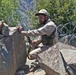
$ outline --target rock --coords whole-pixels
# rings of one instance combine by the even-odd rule
[[[72,65],[73,61],[76,61],[76,59],[75,59],[76,57],[73,59],[70,60],[69,59],[68,56],[70,56],[70,53],[68,51],[73,50],[74,51],[74,55],[76,55],[75,53],[76,51],[75,50],[76,50],[76,48],[72,46],[61,43],[60,42],[51,47],[48,50],[42,52],[42,53],[38,54],[38,59],[40,63],[40,65],[45,71],[47,75],[68,75],[68,73],[67,73],[64,65],[64,62],[61,53],[63,54],[64,59],[66,60],[67,64],[69,64],[71,62]],[[72,75],[74,75],[73,73]],[[68,57],[68,60],[67,60]],[[69,50],[69,49],[71,49]],[[60,52],[62,52],[60,53]],[[68,61],[69,60],[69,62]],[[68,54],[67,53],[68,53]],[[72,54],[73,55],[73,54]]]
[[[2,23],[4,24],[2,28],[2,35],[5,36],[9,36],[9,28],[7,24],[6,23]]]
[[[47,74],[48,75],[61,75],[61,74],[65,75],[66,74],[64,64],[59,51],[58,44],[55,45],[47,50],[45,51],[44,51],[38,55],[39,58],[38,59],[42,68],[44,69]]]
[[[70,70],[67,66],[68,71],[72,74],[70,75],[76,75],[76,56],[75,58],[76,54],[76,47],[70,46],[71,45],[67,45],[63,48],[60,50],[67,64],[70,68]],[[69,47],[65,49],[66,46]]]
[[[7,24],[5,23],[3,22],[5,21],[0,21],[0,34],[4,36],[9,36],[9,28]]]
[[[59,46],[60,44],[59,48],[64,58],[67,63],[67,64],[71,64],[76,63],[76,57],[73,56],[76,56],[76,47],[69,45],[65,45],[67,44],[60,43]]]
[[[26,59],[26,48],[24,38],[17,30],[15,27],[10,27],[6,26],[1,30],[5,30],[2,32],[4,34],[1,34],[0,39],[0,75],[15,75],[16,70],[21,67],[25,65]],[[9,36],[4,36],[4,35],[8,35]],[[10,32],[7,32],[8,31]]]
[[[5,24],[3,24],[4,22],[5,21],[0,21],[0,33],[1,35],[3,25]]]

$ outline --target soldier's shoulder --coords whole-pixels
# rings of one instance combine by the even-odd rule
[[[51,26],[55,26],[56,27],[55,23],[53,21],[49,21],[46,25]]]

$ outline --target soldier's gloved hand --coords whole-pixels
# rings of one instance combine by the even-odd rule
[[[33,40],[32,41],[32,45],[36,46],[37,45],[37,41]]]
[[[21,33],[22,29],[20,26],[16,26],[17,30],[18,28],[19,33]]]
[[[38,47],[37,42],[38,41],[32,40],[32,45],[33,49],[37,48]]]
[[[36,44],[36,41],[32,40],[32,44]]]

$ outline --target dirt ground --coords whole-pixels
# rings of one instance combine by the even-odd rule
[[[29,73],[29,69],[28,72],[24,75],[45,75],[47,73],[43,72],[45,71],[40,68],[42,67],[37,67],[34,71],[30,72]],[[30,68],[32,62],[36,61],[35,60],[31,60],[27,59],[26,66],[27,64]]]
[[[27,74],[24,75],[45,75],[45,73],[42,69],[41,71],[35,72],[31,72]]]

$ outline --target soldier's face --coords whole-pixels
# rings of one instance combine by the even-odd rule
[[[44,24],[46,20],[46,16],[44,15],[40,15],[38,16],[40,24]]]

